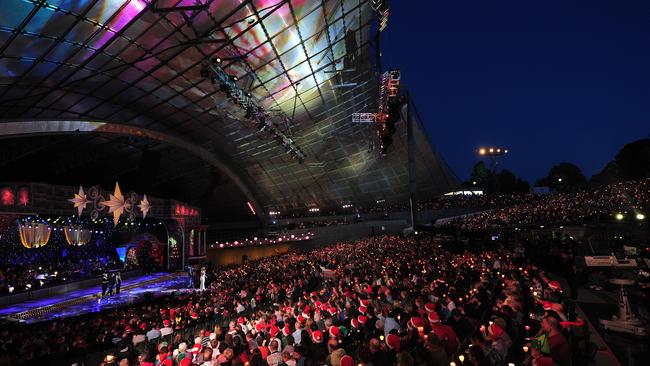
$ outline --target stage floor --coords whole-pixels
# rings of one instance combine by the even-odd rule
[[[101,299],[101,286],[95,286],[79,289],[65,293],[0,307],[0,318],[19,320],[30,323],[74,316],[95,312],[136,302],[142,300],[146,293],[153,293],[154,296],[182,289],[187,289],[187,275],[183,273],[154,273],[123,280],[120,294]]]

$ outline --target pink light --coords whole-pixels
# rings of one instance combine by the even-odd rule
[[[250,202],[247,202],[247,205],[249,209],[252,213],[254,215],[256,215],[256,212],[254,208]]]

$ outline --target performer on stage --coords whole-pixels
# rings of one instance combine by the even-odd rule
[[[108,277],[108,285],[107,296],[111,296],[114,294],[113,291],[115,284],[115,278],[114,274],[109,274]]]
[[[205,267],[203,267],[201,268],[200,277],[200,285],[199,289],[200,291],[204,291],[206,288],[206,282],[207,272]]]
[[[192,288],[194,287],[193,280],[193,267],[188,265],[186,268],[187,269],[188,277],[188,288]]]
[[[119,271],[117,271],[115,275],[116,293],[116,294],[120,294],[121,284],[122,283],[121,276],[121,272]]]
[[[107,293],[108,279],[108,273],[107,271],[103,271],[102,274],[101,285],[102,283],[102,297],[105,297]]]

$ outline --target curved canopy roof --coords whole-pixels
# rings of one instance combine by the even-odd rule
[[[114,180],[144,192],[180,199],[204,207],[204,214],[226,221],[250,218],[246,202],[253,200],[265,211],[337,206],[345,202],[369,202],[379,199],[402,200],[408,197],[405,150],[398,139],[384,159],[372,146],[375,133],[371,126],[350,124],[353,112],[372,112],[377,103],[377,77],[371,58],[376,20],[371,0],[46,0],[8,0],[0,13],[0,117],[2,121],[39,121],[70,120],[122,124],[157,132],[194,144],[217,160],[211,160],[165,141],[136,134],[129,135],[83,134],[15,137],[2,141],[0,166],[6,178],[68,184],[103,184],[110,187]],[[431,148],[426,137],[421,133],[418,184],[423,196],[452,190],[457,181]],[[268,118],[273,128],[260,130],[260,126],[220,83],[205,77],[204,69],[217,63],[243,93],[250,95]],[[302,163],[288,154],[280,140],[287,139],[307,155]]]

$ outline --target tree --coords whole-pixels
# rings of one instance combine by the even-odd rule
[[[616,157],[615,161],[618,167],[619,180],[635,180],[650,177],[650,139],[642,139],[631,143],[626,144],[619,152]]]
[[[564,192],[570,192],[585,188],[587,181],[580,169],[575,164],[564,162],[552,167],[546,177],[539,180],[537,185],[546,186],[557,191]]]
[[[596,187],[607,185],[615,183],[619,181],[619,168],[617,163],[615,160],[609,162],[603,169],[602,171],[592,176],[589,183],[591,186]]]
[[[470,180],[472,183],[477,181],[476,185],[480,186],[485,187],[492,173],[485,165],[484,161],[480,161],[475,164],[472,170]]]

